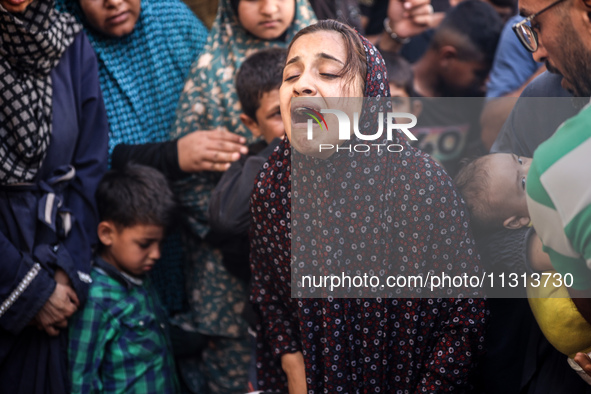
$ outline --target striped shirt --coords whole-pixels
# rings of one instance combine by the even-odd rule
[[[591,106],[588,105],[577,115],[562,124],[555,134],[536,150],[529,172],[527,182],[527,203],[532,222],[544,245],[544,249],[550,256],[552,264],[557,271],[563,275],[568,273],[572,274],[574,289],[583,290],[591,288],[591,114]]]

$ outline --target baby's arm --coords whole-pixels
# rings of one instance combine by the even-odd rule
[[[529,237],[528,241],[527,252],[528,261],[532,269],[536,271],[544,271],[553,269],[550,259],[550,257],[547,253],[543,251],[543,245],[541,240],[537,234],[534,231]]]

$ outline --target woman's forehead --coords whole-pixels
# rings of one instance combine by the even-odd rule
[[[328,31],[322,30],[300,36],[297,40],[293,42],[287,57],[288,62],[295,56],[310,58],[322,56],[322,54],[326,54],[330,56],[338,59],[344,62],[347,57],[347,49],[345,41],[339,33],[334,31]]]

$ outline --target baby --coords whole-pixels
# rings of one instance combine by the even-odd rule
[[[518,229],[531,224],[526,198],[526,181],[532,159],[507,153],[496,153],[480,157],[464,165],[455,178],[455,182],[465,201],[471,214],[471,224],[476,234],[488,234],[501,229]],[[550,343],[561,352],[569,356],[569,363],[587,383],[591,384],[591,378],[580,372],[580,368],[573,360],[575,354],[580,351],[587,352],[591,351],[591,327],[577,310],[564,286],[558,287],[548,284],[548,286],[528,286],[527,292],[530,306],[540,328]],[[548,254],[543,251],[541,241],[538,236],[531,236],[528,245],[528,261],[534,270],[555,273]]]
[[[460,170],[455,179],[456,184],[465,200],[471,215],[471,224],[475,233],[490,233],[504,228],[511,229],[517,229],[530,225],[530,220],[526,200],[526,179],[532,159],[506,153],[497,153],[480,157],[468,163]]]

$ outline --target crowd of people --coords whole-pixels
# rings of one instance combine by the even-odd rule
[[[0,0],[0,393],[245,393],[258,390],[270,393],[591,393],[591,204],[586,162],[591,157],[587,116],[591,116],[591,5],[582,0],[219,0],[215,20],[207,26],[180,0]],[[302,272],[315,271],[337,275],[429,275],[436,269],[458,276],[490,272],[534,277],[543,273],[573,278],[570,284],[549,288],[528,282],[498,297],[479,288],[440,298],[418,291],[414,298],[370,297],[350,287],[337,296],[325,289],[311,297],[302,292]],[[396,151],[355,149],[368,139],[352,126],[347,139],[332,140],[334,150],[323,152],[309,142],[311,130],[330,128],[314,104],[335,99],[364,99],[357,121],[365,133],[391,124],[381,113],[405,114],[416,121],[409,134],[388,129],[375,143],[400,147]]]

